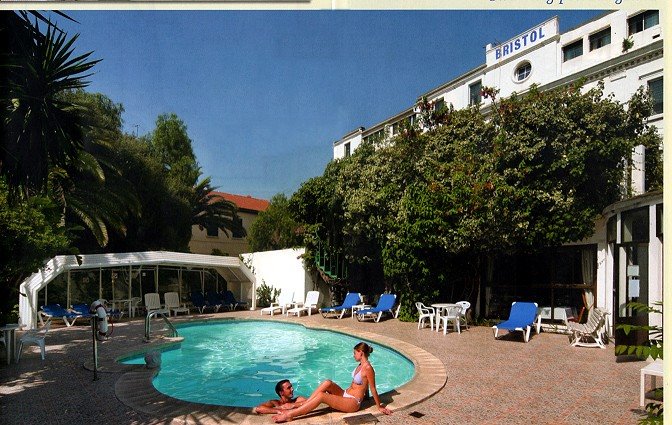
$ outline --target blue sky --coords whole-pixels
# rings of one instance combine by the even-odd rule
[[[94,51],[93,57],[100,60],[87,90],[103,93],[124,106],[124,130],[142,135],[152,131],[158,114],[175,113],[185,122],[203,173],[222,191],[268,199],[280,191],[290,196],[305,180],[320,175],[332,157],[332,142],[359,126],[368,127],[411,106],[419,95],[485,62],[485,44],[504,41],[558,14],[561,33],[598,15],[599,11],[560,10],[490,11],[137,11],[68,11],[78,24],[56,19],[70,34],[80,33],[76,46],[79,52]]]

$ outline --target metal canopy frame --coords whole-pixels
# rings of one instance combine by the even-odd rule
[[[182,275],[183,270],[215,270],[228,282],[243,284],[250,284],[252,288],[252,309],[256,309],[256,278],[250,269],[237,257],[229,257],[161,251],[143,252],[57,256],[46,262],[44,266],[21,283],[19,293],[19,313],[21,323],[31,329],[36,327],[39,308],[38,303],[38,292],[44,288],[57,277],[66,272],[68,289],[67,302],[70,303],[70,290],[71,272],[99,269],[98,287],[100,295],[102,291],[102,269],[128,269],[128,281],[129,299],[132,291],[132,276],[135,271],[142,272],[143,267],[153,267],[156,271],[154,275],[154,286],[158,289],[158,272],[160,268],[178,270],[178,280],[181,288]],[[201,284],[203,285],[204,279],[202,273]]]

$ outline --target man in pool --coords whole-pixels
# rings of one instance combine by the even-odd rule
[[[253,412],[259,414],[276,414],[280,413],[284,410],[291,409],[301,406],[307,399],[300,396],[295,398],[293,386],[289,380],[285,379],[278,382],[275,387],[275,391],[279,397],[279,400],[270,400],[259,405],[253,408]]]

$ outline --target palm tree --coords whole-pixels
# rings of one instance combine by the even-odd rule
[[[0,174],[6,177],[12,194],[27,197],[47,190],[50,171],[54,168],[68,169],[78,158],[83,147],[83,131],[77,106],[62,99],[60,94],[66,91],[85,87],[89,83],[83,80],[91,74],[86,74],[99,60],[89,60],[90,52],[75,57],[73,45],[79,36],[68,38],[66,34],[37,12],[16,11],[0,12],[0,33],[6,41],[0,49],[0,104],[3,132],[0,142]],[[46,33],[42,34],[39,24],[41,20],[46,26]],[[91,161],[79,161],[83,164],[91,164]]]
[[[128,213],[139,214],[139,202],[131,185],[122,177],[110,159],[112,147],[109,127],[105,129],[107,117],[94,107],[95,96],[87,96],[80,90],[89,84],[84,79],[91,74],[86,74],[100,60],[89,60],[91,52],[74,57],[74,44],[79,35],[70,38],[53,23],[38,12],[0,12],[0,34],[5,35],[9,42],[0,47],[0,103],[2,107],[3,133],[0,142],[0,174],[6,178],[12,198],[28,198],[38,194],[47,194],[62,207],[61,225],[68,225],[71,218],[80,223],[90,230],[100,246],[105,246],[109,240],[108,228],[124,235],[126,228],[124,221]],[[46,26],[46,34],[41,33],[40,21]],[[69,20],[65,14],[55,12]]]
[[[122,174],[120,160],[116,151],[123,135],[121,128],[123,107],[113,102],[104,95],[87,93],[81,90],[63,92],[61,99],[78,106],[80,113],[80,122],[84,133],[82,150],[68,171],[60,170],[51,171],[50,186],[55,192],[57,201],[67,212],[67,222],[73,221],[83,223],[91,232],[99,246],[104,247],[109,243],[109,229],[124,237],[127,229],[126,220],[129,214],[139,216],[141,208],[136,189]]]
[[[211,180],[209,176],[202,180],[193,188],[192,209],[192,224],[198,225],[200,229],[216,227],[222,230],[227,236],[231,233],[235,232],[238,234],[246,235],[246,231],[242,226],[242,222],[238,216],[236,205],[217,194],[213,193],[216,188],[210,187]]]

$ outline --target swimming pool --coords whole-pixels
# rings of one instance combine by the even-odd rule
[[[186,401],[236,407],[252,407],[263,401],[278,397],[274,392],[275,383],[282,379],[290,379],[294,385],[296,395],[308,396],[324,379],[331,379],[346,389],[350,384],[352,371],[357,364],[352,357],[352,347],[361,340],[338,332],[310,329],[297,324],[268,321],[249,321],[228,320],[217,322],[203,322],[176,326],[184,340],[178,348],[162,352],[162,368],[153,383],[156,389],[162,393]],[[413,363],[396,351],[378,344],[366,341],[375,348],[369,360],[375,368],[378,393],[382,393],[400,386],[409,381],[414,375]],[[122,362],[128,364],[144,364],[143,355]]]

